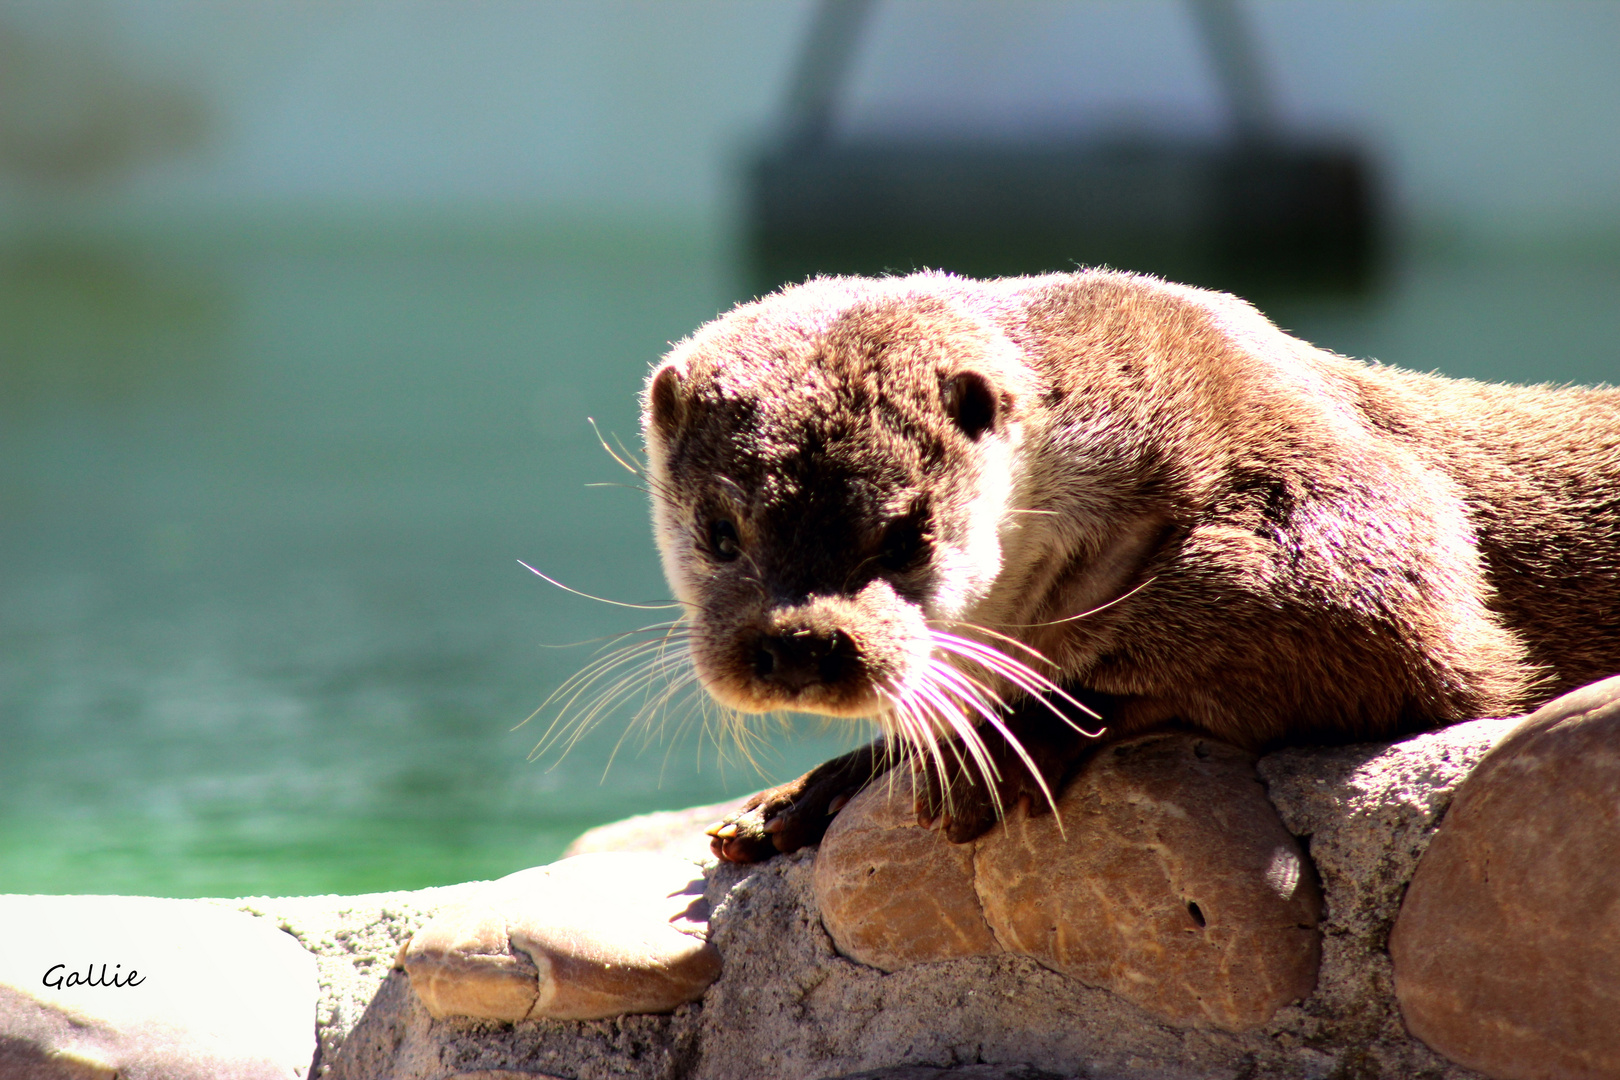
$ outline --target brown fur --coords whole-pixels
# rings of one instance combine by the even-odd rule
[[[925,723],[900,726],[913,742],[964,727],[942,717],[928,658],[968,673],[983,691],[944,694],[968,719],[1016,714],[1031,685],[938,646],[941,629],[994,647],[1066,689],[1109,696],[1116,733],[1146,718],[1174,717],[1239,745],[1378,737],[1525,709],[1554,694],[1620,671],[1620,390],[1497,386],[1417,374],[1336,356],[1281,333],[1243,300],[1133,275],[1095,271],[984,283],[935,274],[878,280],[822,278],[735,309],[677,346],[650,380],[644,419],[659,541],[667,576],[688,610],[694,663],[703,682],[722,703],[749,711],[782,708],[881,718],[909,693]]]

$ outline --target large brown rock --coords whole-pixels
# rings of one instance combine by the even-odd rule
[[[1104,986],[1167,1020],[1241,1030],[1263,1024],[1278,1008],[1312,992],[1320,956],[1320,897],[1313,873],[1293,836],[1284,829],[1254,772],[1254,756],[1224,744],[1188,736],[1162,736],[1107,749],[1096,758],[1061,797],[1062,833],[1054,816],[1014,814],[1000,839],[978,853],[978,875],[988,921],[1005,946],[1090,985]]]
[[[1620,1077],[1620,677],[1565,695],[1534,713],[1489,753],[1466,779],[1416,871],[1390,938],[1397,998],[1408,1028],[1430,1046],[1460,1063],[1505,1080]]]
[[[1281,1006],[1311,993],[1319,960],[1320,897],[1314,876],[1293,837],[1284,829],[1255,775],[1253,756],[1207,739],[1162,734],[1113,747],[1098,755],[1058,798],[1058,816],[1014,811],[1003,825],[971,845],[953,845],[912,821],[910,788],[903,782],[874,785],[842,812],[823,842],[815,870],[816,894],[827,929],[844,955],[890,971],[924,961],[998,952],[1020,953],[1089,985],[1107,988],[1170,1022],[1242,1030],[1264,1023]]]
[[[648,853],[589,853],[511,875],[480,888],[437,913],[402,949],[401,959],[417,994],[433,1017],[462,1016],[514,1021],[543,1017],[575,1020],[667,1011],[699,997],[720,971],[719,955],[706,941],[708,912],[700,868],[684,859]]]
[[[916,827],[910,782],[896,770],[884,780],[871,785],[838,814],[817,852],[814,871],[816,898],[823,922],[844,955],[888,972],[939,959],[992,954],[1002,951],[985,920],[975,885],[974,844],[953,845],[936,832]]]

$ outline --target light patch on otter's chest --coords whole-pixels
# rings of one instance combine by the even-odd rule
[[[1018,475],[1022,429],[1017,423],[1010,424],[1004,436],[986,441],[979,449],[981,459],[977,472],[977,489],[967,504],[947,511],[960,516],[962,543],[936,545],[934,560],[935,587],[929,599],[926,613],[930,619],[954,621],[966,618],[992,591],[1004,565],[1003,537],[1017,524],[1013,501],[1016,494],[1023,486]]]

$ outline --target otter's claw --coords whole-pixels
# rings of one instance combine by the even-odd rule
[[[775,848],[767,831],[768,823],[764,819],[760,807],[761,800],[773,792],[760,792],[746,802],[729,818],[710,827],[706,832],[711,838],[710,849],[718,859],[731,862],[752,862],[759,861],[775,853]]]
[[[778,853],[790,852],[819,842],[832,818],[869,780],[882,753],[882,744],[874,744],[828,762],[792,782],[754,794],[728,818],[707,830],[714,855],[725,862],[759,862]]]
[[[953,761],[948,775],[942,775],[937,765],[930,763],[917,769],[915,775],[915,812],[918,826],[931,830],[936,828],[953,843],[966,843],[988,832],[1001,818],[1010,786],[1004,781],[997,781],[994,788]]]
[[[919,758],[914,763],[915,814],[919,826],[930,829],[937,827],[952,843],[965,843],[984,835],[1015,807],[1023,806],[1033,816],[1049,812],[1064,783],[1096,744],[1076,727],[1054,722],[1042,710],[1048,706],[1026,702],[1006,718],[1005,727],[980,731],[991,774],[988,778],[965,752],[946,753],[937,759]],[[1100,709],[1107,701],[1099,695],[1089,695]],[[1009,733],[1017,742],[1009,742]]]

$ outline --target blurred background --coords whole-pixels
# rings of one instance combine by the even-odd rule
[[[693,736],[620,741],[633,705],[608,715],[564,758],[527,759],[557,709],[521,723],[592,656],[592,643],[666,617],[571,596],[530,574],[519,559],[582,591],[636,604],[665,600],[641,493],[597,443],[586,418],[634,446],[639,382],[668,345],[733,303],[814,269],[1060,270],[1099,260],[1244,291],[1285,328],[1328,349],[1463,377],[1597,383],[1620,375],[1620,13],[1612,2],[1024,0],[555,2],[0,0],[0,892],[121,892],[176,896],[356,892],[495,876],[551,859],[584,827],[637,812],[714,801],[788,776],[865,734],[804,723],[770,737],[755,769]]]

